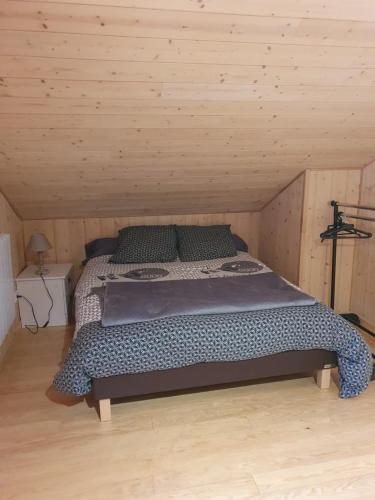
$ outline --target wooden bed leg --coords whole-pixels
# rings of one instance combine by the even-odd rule
[[[319,388],[322,389],[329,389],[331,380],[331,368],[324,368],[322,369],[317,371],[316,378],[316,382]]]
[[[111,400],[109,399],[102,399],[100,400],[99,401],[99,414],[101,422],[111,421]]]

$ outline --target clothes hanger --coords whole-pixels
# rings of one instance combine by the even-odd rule
[[[337,220],[336,224],[329,225],[326,231],[322,232],[320,235],[321,241],[328,239],[363,239],[367,239],[372,237],[372,233],[357,228],[356,229],[354,225],[343,221],[343,217],[344,213],[338,213]]]

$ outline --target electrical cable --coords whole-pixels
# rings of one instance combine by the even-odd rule
[[[30,305],[33,317],[35,322],[36,328],[36,330],[35,331],[30,328],[29,326],[25,325],[25,328],[31,333],[35,335],[38,333],[40,327],[36,318],[36,317],[33,305],[29,299],[22,295],[17,294],[17,299],[23,298],[22,299],[24,300]]]
[[[41,273],[40,277],[43,283],[48,296],[50,300],[50,306],[48,312],[47,320],[42,326],[38,324],[36,317],[35,311],[32,303],[29,299],[22,295],[17,294],[18,299],[22,298],[24,300],[30,305],[33,317],[35,322],[36,330],[32,330],[30,327],[25,325],[25,328],[31,333],[35,335],[37,334],[40,328],[46,328],[48,325],[50,321],[51,312],[53,308],[54,304],[53,298],[48,288],[43,275]]]
[[[46,291],[49,297],[51,305],[50,306],[48,313],[48,318],[46,322],[42,327],[43,328],[47,327],[50,321],[50,317],[52,309],[54,305],[53,297],[52,296],[48,288],[44,278],[42,273],[40,276],[42,280]]]

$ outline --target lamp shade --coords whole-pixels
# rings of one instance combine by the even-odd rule
[[[29,242],[27,248],[28,251],[37,253],[40,252],[44,252],[51,248],[52,248],[51,245],[43,233],[34,233],[31,237]]]

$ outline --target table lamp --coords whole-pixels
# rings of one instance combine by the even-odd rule
[[[43,233],[34,233],[31,237],[29,242],[27,246],[27,251],[37,253],[38,255],[38,266],[36,272],[37,275],[45,275],[49,273],[48,269],[44,267],[44,253],[50,249],[51,245]]]

